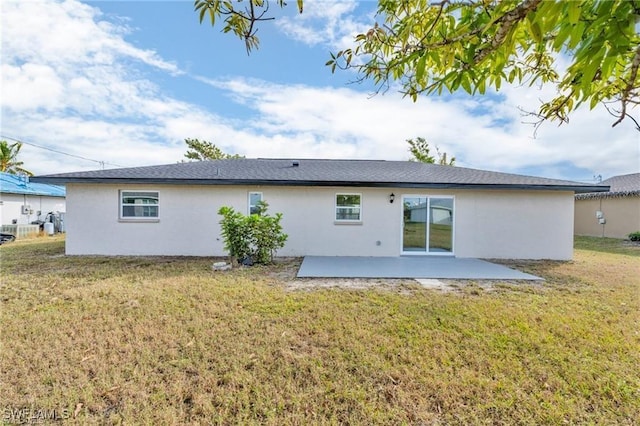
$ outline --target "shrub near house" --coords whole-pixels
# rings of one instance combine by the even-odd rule
[[[267,214],[268,204],[262,200],[258,205],[257,213],[244,215],[227,206],[221,207],[217,213],[223,217],[220,222],[225,248],[231,257],[237,259],[240,263],[249,265],[255,263],[267,264],[272,262],[274,252],[279,248],[283,247],[288,237],[282,230],[280,223],[282,217],[282,213],[276,213],[274,217]]]

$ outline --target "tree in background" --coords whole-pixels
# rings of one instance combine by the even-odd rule
[[[449,160],[447,157],[448,157],[446,152],[441,153],[438,146],[436,146],[436,151],[438,158],[438,164],[443,165],[455,166],[455,164],[456,158],[452,156]]]
[[[441,1],[413,0],[379,0],[375,21],[367,32],[356,36],[356,47],[333,53],[327,64],[332,69],[352,69],[358,72],[360,81],[371,80],[381,89],[389,87],[393,82],[400,82],[404,94],[415,101],[420,94],[438,94],[463,90],[471,94],[484,94],[489,87],[499,90],[504,82],[519,84],[547,84],[555,87],[557,95],[552,99],[542,102],[538,111],[531,113],[541,122],[548,119],[568,122],[570,113],[585,104],[592,109],[601,102],[615,118],[614,127],[628,117],[640,132],[638,120],[629,111],[640,103],[640,36],[636,30],[640,9],[640,2],[636,0],[590,0],[574,1],[552,0],[445,0]],[[244,40],[248,52],[258,47],[257,24],[275,18],[267,15],[270,0],[251,0],[247,3],[213,0],[194,0],[201,23],[208,15],[212,25],[224,18],[223,31],[232,33]],[[287,6],[284,0],[271,0],[281,7]],[[559,56],[568,60],[568,65],[554,59]],[[298,9],[302,14],[303,0],[297,0]]]
[[[226,154],[219,148],[216,145],[204,140],[186,138],[185,142],[189,148],[184,156],[188,159],[199,161],[225,159],[232,159],[245,158],[237,154]]]
[[[15,175],[20,174],[25,174],[29,176],[33,176],[33,173],[23,168],[23,162],[18,160],[17,158],[23,144],[19,142],[10,144],[5,140],[0,141],[0,142],[0,171]]]
[[[415,139],[407,139],[409,146],[409,151],[412,155],[411,161],[418,161],[423,163],[455,166],[455,156],[448,160],[446,151],[442,154],[436,145],[436,152],[437,158],[430,154],[431,149],[427,141],[423,137],[418,137]]]

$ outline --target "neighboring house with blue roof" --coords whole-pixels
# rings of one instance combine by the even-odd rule
[[[289,237],[284,248],[277,251],[280,256],[373,256],[428,255],[487,258],[571,259],[573,251],[574,194],[610,190],[607,186],[408,161],[281,159],[230,159],[71,173],[33,177],[36,182],[66,185],[68,208],[66,216],[66,253],[74,255],[175,255],[220,256],[225,254],[217,211],[224,205],[246,214],[252,212],[260,199],[268,202],[270,211],[283,213],[282,226]]]
[[[0,225],[21,224],[29,224],[34,221],[44,220],[49,212],[66,212],[66,192],[64,186],[30,182],[29,177],[0,172]]]

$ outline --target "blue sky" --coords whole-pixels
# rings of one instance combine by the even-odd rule
[[[544,124],[533,138],[533,128],[524,122],[519,108],[535,110],[540,101],[553,95],[552,88],[503,87],[501,91],[484,97],[472,97],[461,94],[420,98],[415,104],[393,90],[372,97],[372,84],[348,84],[357,77],[350,72],[331,73],[325,65],[330,53],[351,46],[353,35],[370,28],[377,2],[346,0],[305,2],[305,12],[298,16],[293,3],[283,11],[271,8],[277,20],[260,24],[261,48],[247,57],[242,41],[204,23],[200,25],[191,1],[96,1],[10,0],[0,3],[2,33],[1,84],[1,135],[74,155],[70,156],[24,144],[21,157],[27,167],[38,174],[97,169],[105,162],[105,167],[165,164],[181,160],[185,151],[184,138],[207,139],[229,152],[252,157],[409,159],[406,139],[421,136],[456,158],[459,166],[587,181],[599,173],[603,178],[640,170],[640,138],[630,122],[611,128],[614,119],[602,108],[577,111],[568,125]]]

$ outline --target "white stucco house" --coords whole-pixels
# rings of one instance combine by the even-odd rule
[[[489,258],[546,259],[571,259],[573,247],[574,194],[609,190],[604,186],[407,161],[248,159],[233,159],[37,176],[34,181],[53,184],[65,184],[67,190],[66,253],[72,255],[166,255],[225,256],[220,234],[218,208],[228,206],[249,214],[260,199],[268,202],[270,213],[283,212],[282,226],[289,237],[285,247],[277,252],[282,256],[382,256],[421,255]]]
[[[21,176],[0,172],[0,225],[25,225],[38,220],[45,220],[46,215],[50,212],[65,212],[66,208],[65,195],[65,188],[62,186],[31,182],[29,176]]]

